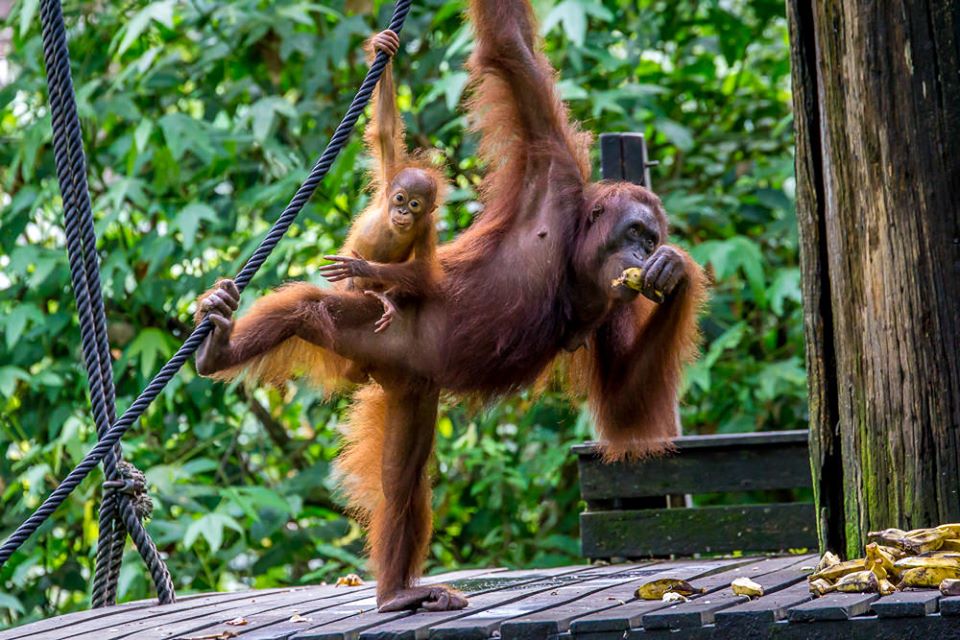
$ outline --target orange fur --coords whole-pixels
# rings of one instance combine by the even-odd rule
[[[358,389],[343,429],[343,445],[334,467],[335,475],[347,498],[349,512],[367,528],[367,547],[372,567],[380,578],[378,594],[385,595],[412,585],[418,576],[426,556],[432,526],[430,486],[425,463],[431,451],[436,411],[436,395],[430,396],[434,408],[425,412],[417,410],[417,396],[408,396],[406,392],[388,392],[376,384],[368,384]],[[389,433],[391,421],[407,410],[407,405],[412,405],[411,414],[415,422],[420,418],[426,419],[430,424],[394,424],[394,428],[414,426],[426,441],[416,448],[424,460],[397,459],[400,452],[409,453],[404,446],[399,449],[388,441],[388,434],[396,439],[397,433]],[[400,421],[405,422],[408,416],[401,416]]]
[[[228,368],[211,374],[212,378],[225,381],[241,378],[249,385],[260,383],[277,386],[296,378],[304,378],[329,395],[343,390],[348,384],[345,374],[351,365],[350,361],[316,345],[294,336],[287,339],[271,349],[235,367]],[[273,323],[278,318],[290,317],[305,303],[321,299],[322,290],[308,283],[294,282],[282,286],[270,295],[259,298],[252,306],[250,310],[235,322],[234,334],[239,336],[256,335],[256,327]],[[199,303],[217,289],[217,284],[198,299],[195,321],[199,323],[203,316]]]
[[[677,401],[683,366],[696,358],[699,340],[697,317],[706,299],[706,274],[690,257],[686,256],[687,280],[683,288],[665,303],[658,305],[643,297],[613,312],[590,340],[589,349],[581,349],[572,356],[570,364],[570,380],[574,389],[586,394],[594,417],[602,454],[606,461],[641,458],[662,453],[672,448],[671,440],[680,435]]]

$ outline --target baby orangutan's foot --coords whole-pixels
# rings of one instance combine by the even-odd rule
[[[468,601],[466,597],[459,592],[444,585],[431,585],[429,586],[419,586],[403,589],[387,595],[378,607],[380,612],[423,609],[430,611],[444,611],[457,610],[467,607]]]

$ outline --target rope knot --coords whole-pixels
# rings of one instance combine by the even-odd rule
[[[153,502],[147,492],[146,479],[142,472],[129,462],[122,460],[118,464],[117,469],[122,479],[104,481],[103,486],[105,493],[120,493],[130,496],[138,517],[143,520],[151,516],[153,508]]]

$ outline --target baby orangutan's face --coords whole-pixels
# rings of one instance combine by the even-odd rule
[[[391,182],[388,193],[389,222],[396,232],[405,233],[414,228],[423,217],[434,210],[437,188],[434,179],[427,173],[417,169],[404,169],[397,174]]]

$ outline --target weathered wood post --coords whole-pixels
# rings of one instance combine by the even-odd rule
[[[797,204],[802,268],[810,400],[810,444],[821,546],[859,556],[868,530],[893,526],[909,528],[960,520],[960,41],[960,4],[953,0],[903,0],[879,3],[867,0],[788,0],[792,56],[796,136]]]

